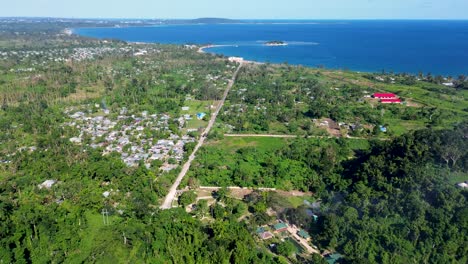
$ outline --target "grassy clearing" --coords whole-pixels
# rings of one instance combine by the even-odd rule
[[[86,259],[89,257],[90,253],[95,245],[97,239],[102,232],[102,230],[104,227],[103,220],[101,215],[89,212],[86,212],[84,216],[86,220],[86,227],[79,236],[81,236],[80,251],[73,254],[69,257],[70,263],[75,263],[86,262]],[[109,221],[112,222],[112,217],[109,217]]]
[[[212,105],[216,105],[216,101],[208,101],[190,100],[186,100],[184,104],[185,107],[189,107],[189,110],[181,111],[181,114],[188,114],[194,119],[187,121],[186,129],[197,129],[201,127],[206,127],[208,123],[207,121],[197,119],[196,114],[201,112],[206,113],[209,118],[210,112],[211,114],[210,106]]]
[[[291,237],[287,237],[285,240],[289,241],[294,245],[296,249],[295,253],[297,254],[301,254],[305,252],[305,249],[298,243],[292,238]]]
[[[395,93],[404,98],[410,98],[416,102],[424,105],[435,106],[439,108],[456,112],[463,113],[468,106],[468,101],[464,100],[466,97],[466,91],[457,91],[453,88],[447,88],[441,85],[426,83],[418,83],[415,85],[409,86],[386,84],[381,84],[380,86],[387,91]]]
[[[257,137],[253,136],[251,137],[225,137],[224,139],[215,141],[211,141],[204,145],[207,147],[213,147],[228,153],[235,153],[238,149],[246,147],[254,147],[260,152],[273,151],[281,148],[285,146],[290,142],[294,140],[293,138],[286,138],[264,137]],[[349,147],[353,150],[364,150],[370,148],[370,142],[366,139],[346,139]],[[308,139],[311,141],[320,141],[335,140],[333,139],[320,139],[312,137]]]
[[[425,105],[435,106],[458,111],[468,108],[468,102],[464,98],[468,96],[468,91],[457,91],[453,88],[451,88],[440,85],[424,82],[418,82],[412,86],[397,84],[392,84],[374,81],[368,79],[363,77],[363,74],[357,72],[333,70],[322,70],[314,70],[320,72],[327,77],[322,77],[319,79],[325,82],[332,80],[343,83],[356,84],[364,87],[365,88],[369,87],[384,91],[395,93],[404,98],[410,98]]]
[[[285,124],[278,122],[273,122],[269,124],[269,127],[270,133],[279,134],[290,134],[290,133]]]
[[[412,85],[393,84],[373,81],[363,77],[363,74],[355,72],[334,70],[328,70],[314,69],[323,75],[318,78],[322,83],[329,84],[333,82],[335,86],[345,83],[354,85],[358,85],[367,90],[370,89],[385,92],[391,92],[396,94],[406,100],[407,99],[421,107],[425,106],[436,107],[441,110],[446,111],[454,115],[444,122],[448,124],[462,120],[467,117],[468,102],[466,99],[468,96],[468,90],[457,90],[453,88],[426,82],[419,81]],[[422,124],[414,123],[406,130],[410,130],[414,127],[422,128]],[[400,127],[399,131],[402,131],[402,127]]]
[[[102,215],[101,214],[88,211],[83,215],[86,220],[85,228],[78,234],[80,237],[80,245],[79,250],[74,252],[67,257],[67,263],[81,263],[93,261],[91,262],[102,263],[118,263],[121,259],[129,260],[125,263],[141,263],[137,258],[134,251],[130,251],[123,243],[112,243],[121,239],[121,236],[115,232],[113,224],[121,220],[116,216],[108,216],[109,221],[107,225],[104,225]]]
[[[468,181],[468,173],[466,172],[458,171],[460,172],[452,172],[448,177],[450,183],[453,184],[462,183],[460,182]]]
[[[289,202],[292,207],[297,208],[304,204],[304,202],[305,200],[311,202],[315,198],[308,196],[304,196],[300,197],[296,196],[290,196],[288,197],[287,198],[288,203]]]
[[[365,150],[370,148],[370,144],[368,140],[364,139],[347,139],[348,145],[352,150]]]
[[[78,89],[75,93],[72,93],[66,97],[62,98],[59,98],[59,101],[70,103],[85,101],[91,99],[96,99],[101,97],[104,93],[104,87],[100,86],[94,86],[92,87],[86,87]]]
[[[187,100],[184,102],[184,106],[190,107],[188,111],[182,111],[183,114],[186,114],[195,115],[200,112],[203,112],[208,113],[210,110],[210,106],[212,105],[216,105],[216,102],[214,101],[207,101],[191,100]]]
[[[385,123],[388,124],[388,130],[392,132],[395,135],[401,135],[414,130],[421,129],[425,127],[424,121],[415,120],[411,120],[391,119],[385,119]]]
[[[217,141],[212,141],[205,145],[211,147],[215,147],[222,150],[226,152],[233,153],[237,151],[238,149],[246,147],[255,147],[259,151],[263,152],[268,151],[279,149],[287,144],[291,139],[282,138],[262,137],[225,137],[224,139]]]
[[[206,127],[208,123],[209,122],[202,120],[198,120],[196,117],[191,120],[188,120],[186,124],[186,128],[189,129],[199,129],[201,127]]]

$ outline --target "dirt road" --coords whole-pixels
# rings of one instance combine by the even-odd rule
[[[224,134],[225,137],[264,137],[281,138],[296,138],[300,136],[294,135],[285,135],[267,134]]]
[[[174,199],[175,199],[178,187],[188,171],[194,159],[196,154],[199,149],[203,144],[207,136],[215,122],[220,110],[223,106],[229,92],[233,86],[239,72],[243,65],[241,62],[230,81],[216,110],[212,115],[210,120],[207,126],[200,137],[198,143],[187,161],[183,166],[181,171],[167,194],[163,203],[160,207],[162,209],[167,209],[172,208],[172,204]]]
[[[309,245],[308,241],[300,237],[297,233],[300,230],[298,229],[288,225],[288,232],[293,236],[295,240],[301,244],[310,254],[320,254],[320,252]]]
[[[339,138],[335,136],[320,136],[308,135],[307,137],[303,135],[288,135],[268,134],[224,134],[225,137],[260,137],[281,138],[311,138],[326,139]],[[372,139],[372,138],[356,137],[346,136],[345,139],[357,139],[368,140]],[[388,141],[386,140],[390,140],[386,138],[373,138],[375,140]]]

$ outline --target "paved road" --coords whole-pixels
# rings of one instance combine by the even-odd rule
[[[236,79],[239,72],[243,65],[241,62],[230,81],[216,110],[212,115],[210,120],[207,126],[201,136],[197,144],[192,153],[189,157],[188,161],[184,164],[180,173],[171,187],[163,203],[160,207],[162,209],[167,209],[172,208],[172,204],[174,199],[175,199],[178,187],[188,171],[192,163],[195,158],[195,155],[199,149],[203,144],[207,136],[215,122],[220,110],[223,106],[228,94],[234,83]]]

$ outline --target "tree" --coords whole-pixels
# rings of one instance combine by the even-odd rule
[[[442,142],[440,146],[438,146],[440,155],[445,161],[447,166],[449,166],[449,161],[452,161],[452,167],[455,167],[458,160],[464,155],[466,155],[466,146],[468,145],[464,139],[463,139],[461,134],[456,132],[450,131],[445,131],[442,135]]]
[[[188,180],[188,186],[190,190],[194,190],[199,188],[200,186],[199,180],[197,178],[191,177]]]
[[[301,227],[307,227],[312,223],[313,219],[312,217],[308,215],[307,210],[309,210],[309,207],[303,205],[297,208],[289,208],[285,210],[284,215],[288,220],[289,222]]]
[[[280,243],[277,247],[277,253],[283,256],[288,257],[292,255],[295,251],[296,250],[295,245],[291,242],[287,240],[287,241]]]
[[[197,195],[194,191],[187,191],[183,193],[182,193],[179,198],[179,205],[185,207],[195,202],[196,201]]]
[[[247,206],[242,202],[237,202],[233,209],[233,212],[232,212],[236,217],[240,217],[246,212],[247,208]]]
[[[200,218],[204,218],[206,215],[208,211],[208,205],[207,200],[201,199],[197,204],[195,212],[198,217]]]
[[[306,263],[313,264],[325,264],[329,263],[325,260],[324,256],[323,258],[320,254],[313,253],[311,259]]]
[[[212,217],[219,220],[224,218],[225,211],[224,207],[217,203],[215,203],[215,204],[211,206],[211,211]]]
[[[230,194],[230,190],[226,187],[222,187],[217,191],[215,193],[215,197],[217,201],[225,201],[229,194]]]

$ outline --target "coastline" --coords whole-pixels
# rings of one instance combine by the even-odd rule
[[[167,44],[183,45],[185,43],[191,43],[195,52],[197,48],[199,53],[208,53],[226,56],[232,55],[242,57],[243,55],[250,56],[250,59],[257,60],[251,62],[262,63],[280,64],[287,61],[289,65],[295,65],[313,68],[322,67],[338,70],[349,70],[359,72],[377,73],[382,71],[400,73],[408,73],[412,75],[417,75],[421,72],[424,73],[428,72],[446,77],[451,76],[455,76],[466,73],[462,62],[458,62],[454,64],[456,66],[445,67],[443,62],[447,60],[451,56],[435,56],[433,63],[422,63],[423,60],[418,60],[417,54],[413,54],[415,61],[414,66],[408,66],[410,63],[404,63],[400,60],[395,60],[393,56],[387,56],[388,52],[381,52],[370,59],[360,59],[364,56],[357,56],[360,52],[352,53],[347,50],[338,56],[334,52],[335,44],[320,41],[318,39],[302,41],[297,39],[288,41],[288,46],[309,45],[314,46],[321,45],[316,52],[310,52],[310,56],[303,56],[293,57],[298,53],[304,53],[308,54],[308,47],[302,47],[298,49],[294,46],[286,52],[293,55],[283,55],[282,48],[277,46],[287,46],[285,45],[270,45],[262,44],[265,46],[271,46],[271,50],[259,52],[263,55],[257,58],[255,49],[246,48],[242,47],[238,52],[233,48],[224,48],[214,49],[218,47],[228,46],[235,47],[235,44],[229,45],[203,45],[212,41],[222,43],[229,43],[228,40],[213,40],[204,37],[203,41],[177,42],[161,42]],[[74,34],[81,36],[88,36],[76,29],[72,29]],[[281,39],[281,37],[259,37],[259,39]],[[159,43],[156,41],[152,41],[150,37],[149,40],[142,43]],[[265,40],[252,40],[261,45]],[[403,60],[407,60],[412,56],[400,56]],[[125,41],[126,37],[120,37],[121,40]],[[375,46],[383,50],[385,47]],[[102,37],[90,36],[93,38],[103,38]],[[295,52],[301,48],[302,52]],[[364,50],[360,47],[357,51]],[[250,46],[252,44],[241,44]],[[456,65],[461,65],[458,69]],[[273,50],[275,47],[279,50]]]
[[[210,52],[206,52],[204,49],[216,47],[220,46],[218,45],[204,45],[206,46],[201,46],[199,47],[197,52],[200,53],[208,53]]]
[[[206,52],[204,49],[220,47],[233,47],[238,46],[233,44],[230,45],[226,44],[222,45],[218,44],[219,45],[215,44],[209,44],[211,45],[207,45],[199,47],[198,52],[201,53],[209,53],[211,52]]]
[[[213,54],[225,56],[226,55],[212,52],[205,51],[205,49],[212,48],[221,47],[238,46],[236,45],[219,45],[212,44],[208,45],[200,46],[197,51],[199,53]],[[255,64],[259,65],[266,64],[263,62],[248,60],[243,59],[242,61],[245,63],[250,64]]]

